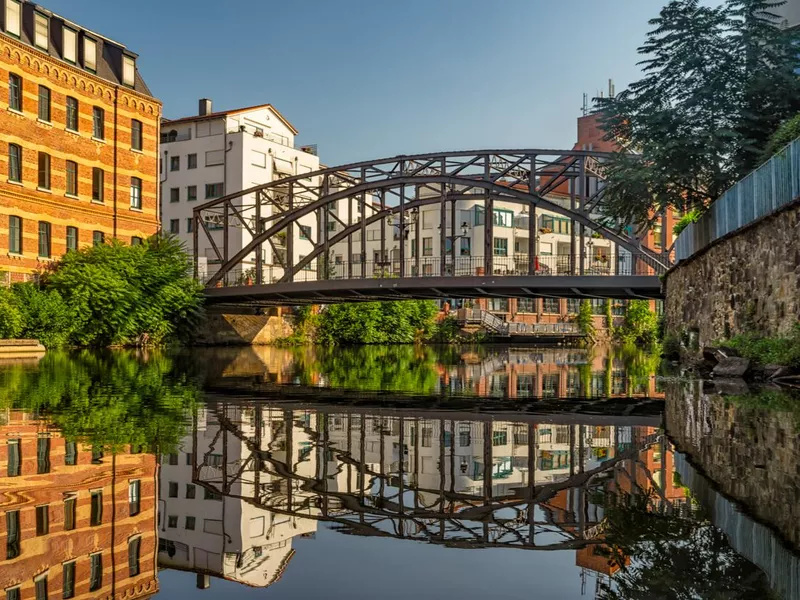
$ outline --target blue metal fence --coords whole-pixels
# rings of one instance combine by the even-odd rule
[[[772,158],[731,188],[709,207],[705,214],[696,222],[686,227],[676,240],[675,245],[676,261],[685,260],[706,247],[714,241],[763,217],[772,213],[800,196],[800,138],[788,145]]]

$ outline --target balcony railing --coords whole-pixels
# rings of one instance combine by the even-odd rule
[[[174,142],[187,141],[192,139],[191,130],[184,132],[162,132],[160,138],[160,142],[163,144]]]
[[[324,264],[319,258],[294,274],[293,282],[332,280],[399,278],[402,272],[404,277],[482,277],[487,275],[484,257],[467,256],[454,259],[447,257],[444,261],[439,257],[427,257],[404,259],[402,271],[400,260],[336,262]],[[654,263],[648,255],[625,254],[602,259],[583,257],[584,263],[581,269],[581,256],[538,256],[531,263],[526,254],[508,257],[494,256],[491,275],[504,276],[612,276],[657,276],[663,274],[664,268]],[[220,283],[222,287],[255,284],[255,267],[229,271]],[[273,283],[284,276],[284,267],[263,265],[263,283]]]

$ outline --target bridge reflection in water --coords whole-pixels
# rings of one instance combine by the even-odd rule
[[[647,499],[647,511],[689,519],[693,511],[684,489],[673,485],[673,453],[664,435],[652,426],[560,425],[531,420],[495,421],[488,418],[427,418],[425,413],[401,411],[391,416],[356,410],[345,412],[335,409],[299,410],[222,401],[208,404],[182,445],[187,457],[166,457],[161,471],[162,489],[181,481],[202,487],[204,496],[231,503],[227,517],[195,519],[196,531],[185,531],[185,502],[166,499],[163,517],[182,527],[162,529],[160,565],[195,570],[199,561],[210,572],[248,583],[271,583],[279,578],[293,554],[290,537],[312,534],[320,521],[345,534],[414,540],[458,548],[504,548],[575,551],[576,564],[585,569],[584,577],[608,578],[624,563],[605,542],[605,513],[609,498],[630,493]],[[199,532],[211,530],[220,535],[216,548],[198,547],[192,538],[210,539]]]

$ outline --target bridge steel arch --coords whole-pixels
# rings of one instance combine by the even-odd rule
[[[332,246],[346,241],[350,258],[354,243],[360,243],[360,278],[366,278],[366,227],[381,222],[380,255],[386,255],[385,222],[390,222],[402,232],[409,227],[410,217],[426,206],[439,204],[440,257],[442,266],[449,257],[444,240],[455,239],[456,204],[461,200],[482,200],[485,215],[491,215],[495,201],[520,204],[528,208],[528,250],[530,275],[534,275],[534,257],[538,255],[538,235],[537,209],[543,209],[571,220],[570,273],[584,275],[584,257],[573,250],[584,247],[585,232],[594,232],[631,253],[655,274],[671,266],[669,252],[645,247],[642,242],[644,230],[635,231],[601,215],[604,186],[603,165],[609,154],[577,150],[483,150],[403,156],[351,164],[287,177],[215,199],[193,209],[193,222],[195,275],[199,267],[199,243],[201,232],[208,240],[220,267],[207,281],[208,287],[216,287],[255,253],[255,284],[263,284],[263,247],[268,244],[275,250],[279,235],[286,231],[281,283],[292,283],[300,270],[322,256],[327,257]],[[301,217],[316,216],[318,237],[310,240],[314,250],[296,261],[293,246],[293,232]],[[493,273],[493,218],[485,218],[483,264],[487,273]],[[235,228],[247,230],[252,240],[237,251],[232,253],[229,231]],[[405,243],[399,243],[399,277],[406,277]],[[342,220],[333,209],[340,200],[347,200],[347,216]],[[447,235],[448,207],[452,216],[452,236]],[[331,222],[341,224],[341,231],[329,234]],[[318,279],[327,279],[318,259]],[[213,233],[215,228],[222,229],[221,245]],[[450,252],[455,263],[457,245],[452,242]],[[360,232],[360,242],[352,239]]]

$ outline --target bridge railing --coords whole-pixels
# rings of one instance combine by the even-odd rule
[[[308,268],[295,273],[293,282],[375,279],[446,277],[524,276],[652,276],[664,274],[665,268],[654,263],[649,255],[625,254],[596,257],[583,256],[583,268],[580,256],[562,255],[539,255],[530,260],[528,255],[493,256],[491,273],[487,273],[485,257],[479,256],[466,256],[441,258],[427,256],[400,260],[333,262],[329,264],[312,265]],[[251,268],[228,271],[217,287],[229,287],[255,285],[255,268]],[[285,275],[285,267],[278,265],[264,265],[262,269],[262,279],[265,284],[278,283]],[[214,274],[210,272],[201,280],[206,281]]]
[[[792,142],[760,167],[745,177],[714,202],[698,221],[686,227],[675,241],[676,261],[684,260],[707,247],[713,242],[774,212],[800,196],[800,139]]]

